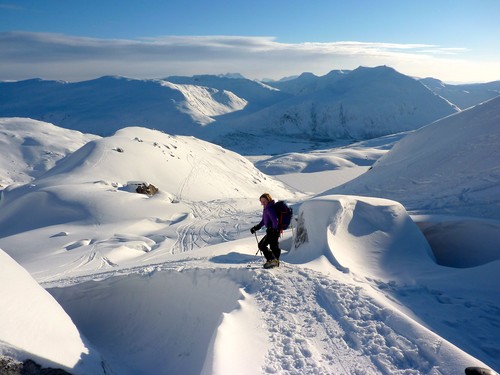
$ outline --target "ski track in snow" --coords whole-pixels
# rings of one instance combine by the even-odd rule
[[[177,238],[175,243],[170,250],[171,254],[186,252],[209,245],[233,240],[239,237],[241,233],[240,226],[246,226],[250,227],[249,223],[256,220],[254,215],[256,214],[240,211],[229,203],[222,201],[213,201],[211,202],[191,202],[190,207],[195,220],[180,225],[177,230]]]
[[[426,356],[424,348],[419,347],[418,343],[396,332],[384,320],[393,313],[388,309],[380,306],[371,298],[363,295],[363,289],[337,281],[310,270],[304,270],[287,264],[282,267],[268,271],[260,271],[258,279],[259,287],[254,292],[269,332],[268,340],[272,343],[272,348],[266,357],[263,373],[272,374],[409,374],[442,373],[433,364],[432,358]]]

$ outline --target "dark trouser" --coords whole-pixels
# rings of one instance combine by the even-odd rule
[[[262,252],[267,261],[274,259],[279,259],[281,252],[278,241],[279,241],[279,235],[280,235],[278,230],[271,229],[267,229],[266,234],[259,242],[258,247]],[[269,251],[268,244],[270,248]]]

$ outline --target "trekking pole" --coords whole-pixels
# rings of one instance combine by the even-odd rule
[[[257,236],[256,232],[254,232],[255,237],[257,242],[258,249],[256,253],[255,252],[255,256],[257,256],[258,252],[261,251],[258,245],[259,245],[258,237]]]

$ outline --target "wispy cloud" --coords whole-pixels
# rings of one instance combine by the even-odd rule
[[[450,72],[450,58],[458,59],[465,49],[424,44],[371,43],[352,41],[325,43],[281,43],[272,37],[222,36],[170,36],[135,39],[103,39],[69,36],[60,34],[17,32],[0,33],[0,80],[40,77],[49,79],[82,80],[110,74],[141,78],[157,78],[172,75],[214,74],[229,72],[239,72],[250,78],[278,78],[307,71],[322,75],[333,69],[351,69],[361,66],[390,65],[406,74],[432,76],[440,65],[445,65]],[[443,79],[451,78],[436,76]]]

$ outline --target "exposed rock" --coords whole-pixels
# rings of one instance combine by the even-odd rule
[[[147,185],[144,183],[143,183],[136,188],[136,192],[141,194],[145,194],[149,196],[153,196],[154,195],[158,192],[158,188],[155,186],[151,184]]]
[[[61,369],[49,368],[44,368],[32,360],[28,359],[23,362],[17,361],[10,357],[0,356],[0,374],[3,375],[72,375],[66,371]]]

